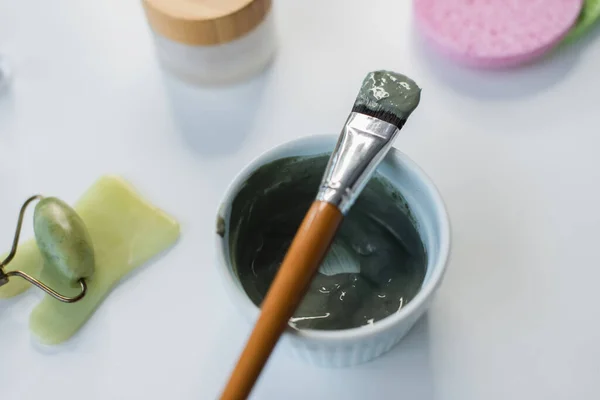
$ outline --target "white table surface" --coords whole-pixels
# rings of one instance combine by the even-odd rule
[[[9,400],[152,399],[213,399],[219,394],[250,329],[226,296],[215,271],[213,242],[215,211],[227,184],[242,167],[261,152],[287,140],[307,135],[339,132],[366,71],[385,68],[407,73],[423,86],[422,103],[396,143],[431,175],[446,201],[453,222],[453,255],[446,278],[430,312],[393,351],[376,361],[350,369],[316,369],[292,358],[281,348],[276,351],[254,392],[254,399],[423,399],[427,400],[576,399],[600,398],[600,324],[598,316],[600,267],[600,167],[598,122],[600,42],[596,34],[536,65],[507,72],[480,72],[461,69],[425,50],[413,30],[410,1],[276,0],[280,47],[276,61],[266,73],[249,83],[226,89],[201,90],[186,86],[160,72],[140,4],[136,1],[0,0],[0,51],[10,59],[15,73],[11,91],[0,95],[0,243],[9,248],[19,205],[30,193],[41,192],[73,201],[100,175],[112,172],[126,177],[146,197],[178,218],[182,225],[181,241],[166,255],[119,284],[75,338],[55,349],[38,346],[28,332],[29,312],[42,295],[34,289],[12,300],[0,300],[0,398]]]

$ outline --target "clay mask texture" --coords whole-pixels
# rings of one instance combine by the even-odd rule
[[[400,119],[405,119],[419,106],[421,90],[414,81],[404,75],[389,71],[375,71],[369,73],[364,80],[360,91],[355,102],[355,107],[363,106],[372,111],[377,110],[383,111],[391,114]]]
[[[396,312],[414,298],[423,283],[427,262],[426,252],[417,230],[414,219],[403,196],[383,177],[376,174],[370,181],[346,217],[327,256],[313,280],[308,292],[290,322],[293,327],[300,329],[340,330],[371,324]],[[295,234],[305,214],[315,198],[329,155],[324,154],[319,156],[283,158],[263,166],[249,177],[234,199],[229,222],[225,228],[225,237],[228,241],[232,265],[246,293],[255,304],[260,306]]]

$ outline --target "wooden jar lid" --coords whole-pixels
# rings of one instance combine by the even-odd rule
[[[233,41],[249,32],[262,22],[271,7],[271,0],[143,0],[143,4],[147,18],[151,27],[160,34],[174,41],[191,45],[216,45]]]

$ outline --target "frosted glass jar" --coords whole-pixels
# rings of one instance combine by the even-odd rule
[[[250,77],[262,71],[272,60],[276,47],[275,32],[270,0],[142,0],[149,24],[152,30],[159,60],[166,69],[185,80],[200,84],[221,84],[239,81]]]

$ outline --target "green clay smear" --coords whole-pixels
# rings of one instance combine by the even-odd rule
[[[382,177],[376,174],[370,181],[344,220],[333,244],[290,323],[298,329],[345,329],[371,324],[396,312],[410,302],[419,291],[425,276],[427,257],[413,217],[404,198]],[[249,177],[233,201],[231,215],[223,233],[229,244],[232,263],[246,293],[256,305],[260,305],[306,212],[313,201],[330,155],[312,157],[297,157],[280,159],[262,167]]]
[[[419,103],[421,90],[415,82],[406,76],[398,73],[387,71],[375,71],[369,73],[364,80],[361,88],[355,102],[355,106],[364,106],[370,110],[384,111],[392,114],[401,119],[406,119],[415,110]]]
[[[30,316],[30,330],[44,344],[57,344],[65,341],[75,334],[89,318],[114,286],[126,275],[152,258],[170,247],[177,241],[180,232],[178,223],[169,216],[140,197],[127,182],[117,177],[103,177],[87,190],[77,203],[74,208],[85,224],[94,246],[96,268],[94,274],[86,280],[88,284],[88,291],[85,297],[76,303],[66,304],[47,296],[34,308]],[[13,261],[9,264],[7,269],[20,269],[38,278],[61,293],[68,295],[76,295],[79,289],[67,282],[56,269],[48,265],[44,266],[41,255],[33,239],[21,244]],[[19,294],[29,287],[28,283],[19,279],[12,279],[9,283],[0,288],[0,297],[9,297]]]

